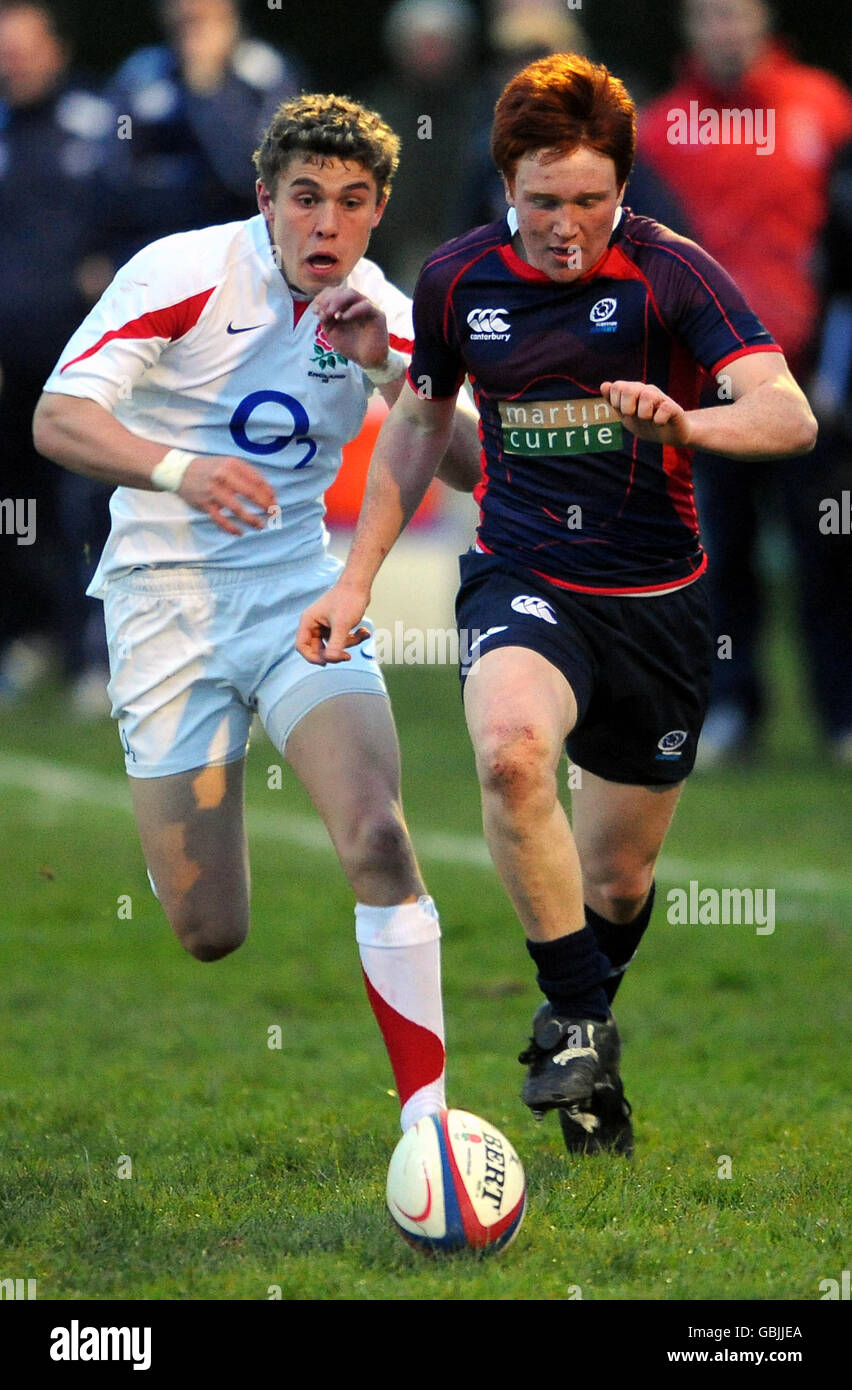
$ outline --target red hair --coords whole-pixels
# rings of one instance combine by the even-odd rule
[[[614,161],[618,187],[625,183],[633,163],[636,138],[636,108],[623,83],[603,66],[577,54],[553,54],[529,64],[507,84],[496,105],[491,144],[492,157],[501,173],[511,182],[521,157],[547,149],[554,160],[585,146]]]

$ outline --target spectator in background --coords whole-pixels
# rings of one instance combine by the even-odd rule
[[[560,0],[522,0],[521,4],[507,0],[492,0],[488,36],[492,59],[481,88],[477,109],[477,120],[457,186],[450,234],[459,234],[473,226],[489,223],[505,215],[505,192],[503,180],[491,157],[491,134],[494,106],[506,84],[531,61],[560,52],[573,52],[595,59],[591,46],[575,12],[568,13]],[[636,211],[661,222],[683,235],[691,235],[687,217],[672,191],[643,160],[637,159],[631,172],[625,201]]]
[[[293,60],[269,45],[243,34],[238,0],[159,0],[157,11],[168,42],[136,51],[120,67],[110,88],[118,110],[131,118],[131,137],[124,148],[130,164],[127,189],[135,214],[132,251],[166,234],[250,217],[255,210],[251,155],[278,104],[299,91],[302,74]]]
[[[402,140],[402,159],[395,183],[395,195],[371,241],[373,253],[391,279],[409,293],[426,256],[458,228],[451,224],[452,194],[460,178],[465,147],[476,122],[476,85],[472,68],[477,15],[467,0],[399,0],[387,13],[382,36],[390,64],[387,75],[358,95],[381,113]]]
[[[476,114],[476,127],[469,142],[461,177],[457,183],[452,234],[460,234],[472,227],[489,223],[504,215],[506,203],[504,183],[491,155],[491,136],[495,104],[507,83],[530,62],[557,52],[574,52],[591,57],[590,46],[576,18],[553,0],[533,0],[521,5],[506,4],[506,0],[492,0],[487,27],[487,36],[490,61],[481,82]]]
[[[824,288],[825,310],[818,363],[811,394],[824,426],[837,433],[848,443],[852,443],[852,253],[852,141],[841,150],[832,175],[829,193],[829,209],[824,238]]]
[[[811,369],[820,305],[814,258],[826,216],[828,180],[833,160],[852,129],[852,98],[836,77],[798,63],[771,35],[771,12],[765,0],[684,0],[682,14],[688,53],[678,85],[647,107],[639,127],[639,148],[683,200],[699,243],[731,270],[749,304],[780,343],[797,379],[807,379]],[[852,662],[849,655],[848,618],[838,600],[825,604],[827,550],[819,530],[819,500],[829,495],[833,469],[830,444],[823,440],[804,468],[795,461],[785,468],[695,456],[702,529],[706,539],[715,633],[730,638],[714,665],[713,700],[698,755],[703,764],[752,755],[766,710],[760,640],[764,618],[757,552],[759,518],[765,514],[767,492],[779,492],[797,563],[800,616],[815,703],[830,750],[838,760],[852,763]],[[724,140],[703,144],[687,122],[705,110],[721,113],[752,113],[755,122],[752,143]],[[678,112],[687,119],[685,143],[678,138]]]
[[[71,70],[71,50],[51,5],[37,0],[0,4],[0,442],[0,499],[21,503],[21,519],[33,521],[31,535],[15,534],[7,504],[0,536],[0,692],[6,699],[25,693],[59,656],[78,713],[108,713],[105,685],[106,648],[100,605],[85,597],[87,547],[95,560],[108,531],[108,488],[62,471],[34,451],[31,420],[45,377],[67,337],[110,280],[114,267],[109,255],[113,212],[105,178],[115,145],[116,124],[111,107]]]
[[[852,683],[852,622],[848,619],[852,589],[852,542],[844,522],[844,495],[849,499],[852,482],[852,256],[852,141],[840,153],[830,182],[828,215],[823,246],[825,311],[811,399],[832,465],[824,497],[820,499],[821,584],[810,597],[813,603],[828,610],[837,641],[832,669],[825,673],[825,697],[838,712],[837,725],[840,730],[848,713]],[[843,765],[852,767],[852,726],[835,742],[835,756]],[[837,514],[832,517],[832,504],[836,504]]]

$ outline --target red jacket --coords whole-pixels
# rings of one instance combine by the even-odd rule
[[[796,370],[815,331],[819,297],[814,280],[814,252],[826,217],[828,176],[835,156],[852,131],[852,97],[840,81],[828,73],[802,65],[776,44],[770,44],[738,85],[719,89],[693,60],[686,61],[681,82],[646,108],[639,122],[639,150],[680,197],[699,243],[734,276],[751,308],[779,342]],[[756,144],[674,143],[669,137],[676,132],[676,110],[690,114],[690,102],[698,102],[698,110],[748,109],[774,112],[774,151],[761,153]]]

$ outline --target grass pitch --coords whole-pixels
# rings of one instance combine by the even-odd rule
[[[279,791],[267,786],[276,752],[259,736],[250,755],[248,798],[253,880],[253,933],[238,954],[211,966],[195,962],[177,946],[150,891],[129,811],[117,739],[112,725],[72,726],[60,696],[50,691],[6,714],[0,762],[2,865],[0,1104],[4,1156],[0,1176],[0,1278],[36,1278],[39,1299],[565,1300],[819,1299],[819,1284],[849,1265],[843,1243],[845,1024],[852,819],[851,776],[825,770],[794,688],[791,655],[781,646],[772,661],[782,693],[766,759],[754,770],[691,779],[666,847],[654,922],[618,1000],[626,1086],[636,1114],[637,1158],[568,1161],[554,1117],[537,1127],[518,1099],[522,1070],[515,1061],[538,999],[520,930],[479,844],[478,793],[454,675],[448,668],[388,672],[403,748],[406,811],[443,924],[450,1102],[484,1115],[509,1135],[526,1165],[530,1209],[516,1243],[501,1258],[426,1261],[403,1244],[384,1211],[384,1177],[399,1128],[390,1072],[362,987],[354,939],[351,895],[305,799],[289,773]],[[776,930],[761,935],[748,925],[674,926],[666,921],[666,893],[694,879],[706,886],[775,888]]]

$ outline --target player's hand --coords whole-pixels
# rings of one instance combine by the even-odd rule
[[[656,387],[647,383],[625,381],[603,382],[600,388],[602,398],[611,405],[623,425],[632,433],[641,438],[657,444],[681,446],[688,445],[691,433],[687,413],[679,404]]]
[[[234,519],[242,521],[255,530],[264,530],[276,503],[275,492],[260,472],[244,460],[232,457],[202,456],[194,459],[188,466],[178,489],[178,495],[196,509],[207,514],[219,528],[230,534],[239,535],[244,531]],[[257,511],[250,509],[250,503],[257,507]]]
[[[364,368],[378,367],[385,363],[390,347],[386,320],[383,311],[366,297],[351,288],[338,287],[323,290],[311,301],[311,308],[319,319],[323,331],[335,350]]]
[[[371,635],[369,629],[360,624],[369,601],[369,594],[339,583],[303,612],[295,642],[296,650],[309,662],[319,665],[332,664],[351,660],[347,648],[358,645]]]

